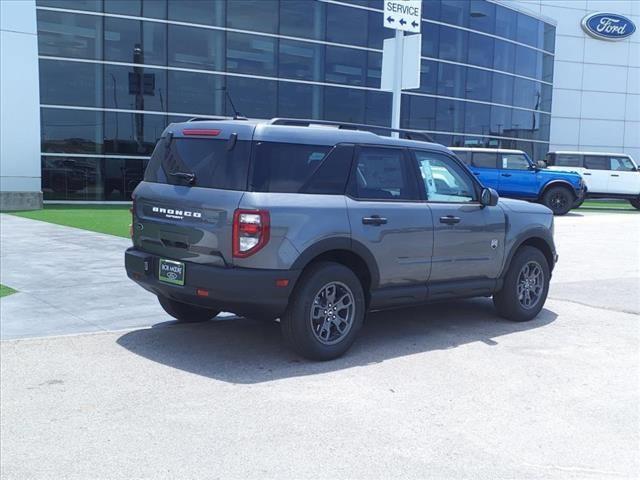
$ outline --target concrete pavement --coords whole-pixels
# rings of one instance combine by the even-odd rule
[[[344,358],[324,363],[304,362],[283,347],[277,324],[265,324],[244,319],[183,326],[168,322],[154,298],[128,281],[122,272],[122,251],[128,241],[21,219],[10,226],[23,232],[13,238],[2,215],[2,281],[24,292],[0,300],[2,331],[15,339],[0,342],[0,461],[2,478],[370,478],[638,478],[640,433],[640,338],[637,290],[640,272],[640,214],[581,214],[556,219],[556,238],[560,255],[548,302],[540,316],[529,323],[512,323],[496,318],[490,300],[482,299],[372,314],[353,348]],[[90,253],[96,257],[78,282],[60,259]],[[43,246],[38,256],[20,261],[20,250]],[[45,304],[40,311],[16,306],[32,299]],[[54,227],[36,241],[30,235]],[[74,336],[53,336],[57,331]]]

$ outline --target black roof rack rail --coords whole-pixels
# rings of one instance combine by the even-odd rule
[[[236,120],[247,120],[247,118],[242,116],[235,116],[231,117],[193,117],[187,120],[187,122],[206,121],[215,121]]]
[[[370,131],[375,130],[389,132],[397,132],[402,135],[407,139],[425,141],[434,143],[433,138],[425,132],[405,129],[397,129],[373,125],[322,120],[306,119],[284,118],[275,118],[268,122],[272,125],[302,126],[319,125],[335,126],[339,129],[352,130],[357,130]]]

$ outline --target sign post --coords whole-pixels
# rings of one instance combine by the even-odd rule
[[[392,117],[391,128],[400,129],[401,93],[403,88],[419,88],[420,61],[420,35],[412,36],[417,38],[408,37],[413,47],[411,51],[415,51],[415,42],[418,41],[417,58],[417,71],[415,67],[416,63],[410,59],[405,63],[405,41],[404,32],[420,33],[422,0],[384,0],[383,26],[395,30],[395,38],[385,40],[384,44],[381,89],[392,91]],[[393,54],[393,63],[388,57]],[[399,137],[398,133],[394,132],[392,136]],[[415,80],[417,75],[417,85]]]

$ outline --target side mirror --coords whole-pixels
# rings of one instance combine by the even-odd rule
[[[499,198],[497,191],[491,188],[483,188],[481,195],[481,201],[480,203],[484,206],[493,206],[497,205]]]
[[[543,160],[539,160],[536,162],[536,166],[541,169],[547,168],[547,163]]]

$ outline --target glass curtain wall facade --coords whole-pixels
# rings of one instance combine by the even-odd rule
[[[250,118],[292,117],[332,120],[390,126],[391,93],[379,91],[383,41],[394,33],[382,27],[382,0],[37,0],[42,130],[42,171],[44,199],[126,201],[140,179],[155,142],[167,124],[195,117],[234,115],[229,96],[238,112]],[[553,70],[555,27],[541,20],[487,0],[423,0],[421,88],[402,93],[402,127],[430,131],[437,142],[450,146],[496,146],[521,149],[540,159],[548,149]]]

